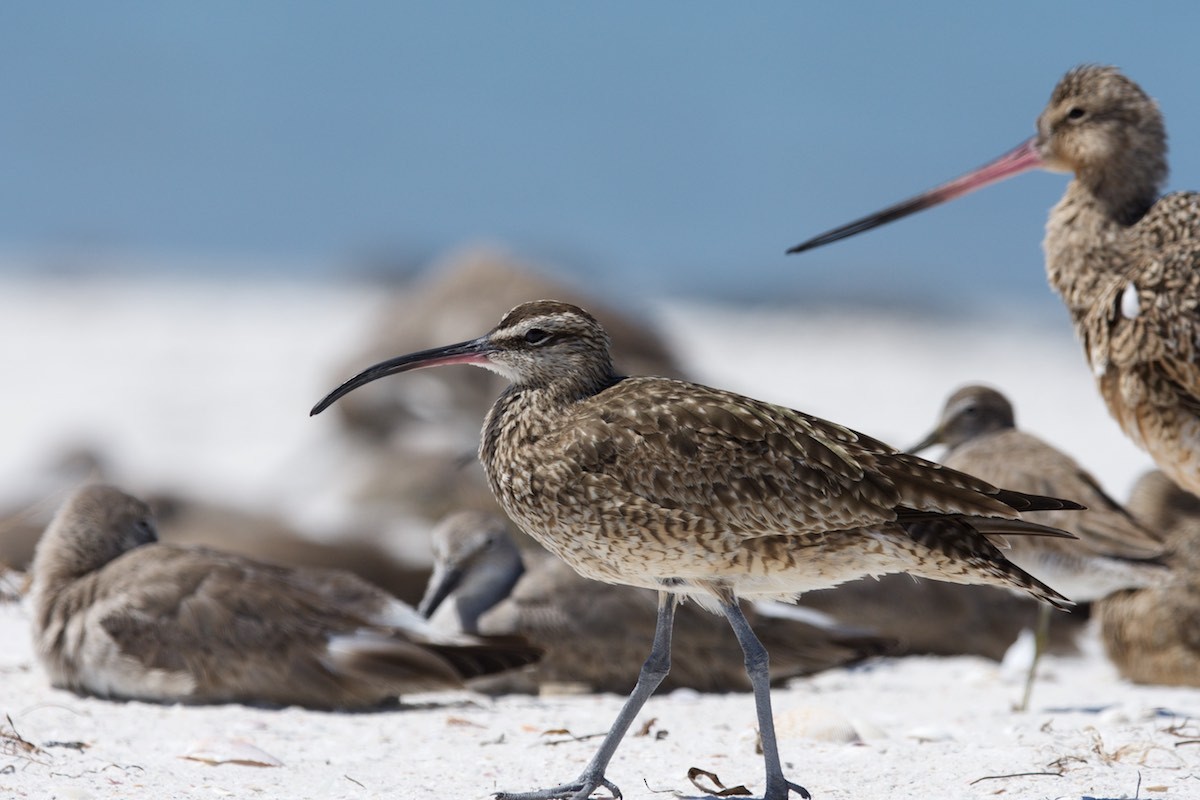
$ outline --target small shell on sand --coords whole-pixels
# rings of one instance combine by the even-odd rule
[[[197,761],[213,765],[232,764],[260,767],[282,767],[283,762],[244,739],[208,738],[193,743],[180,758]]]

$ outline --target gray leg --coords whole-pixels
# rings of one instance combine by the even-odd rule
[[[660,591],[658,595],[658,609],[655,634],[650,654],[641,669],[635,688],[625,703],[597,752],[576,781],[543,790],[521,793],[498,792],[495,797],[500,800],[586,800],[594,790],[602,786],[610,791],[614,798],[622,798],[620,790],[603,775],[619,744],[645,703],[669,672],[673,621],[678,600],[673,593]]]
[[[1040,660],[1048,645],[1052,608],[1049,604],[1039,603],[1034,643],[1035,647],[1033,658],[1025,682],[1022,700],[1015,710],[1023,712],[1028,709],[1037,670]]]
[[[774,727],[770,696],[768,653],[752,630],[736,600],[728,602],[722,602],[722,611],[731,625],[744,652],[746,671],[753,688],[765,765],[766,785],[763,800],[787,800],[790,792],[794,791],[807,800],[812,797],[807,790],[797,784],[787,781],[783,774]]]

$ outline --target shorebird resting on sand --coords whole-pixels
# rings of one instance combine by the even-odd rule
[[[1156,103],[1114,67],[1082,66],[1064,75],[1037,121],[1037,135],[1007,154],[958,179],[799,244],[787,252],[801,252],[860,233],[1036,167],[1075,174],[1062,199],[1050,213],[1044,243],[1048,280],[1067,306],[1103,398],[1127,436],[1151,455],[1159,467],[1183,488],[1200,495],[1200,194],[1179,192],[1159,198],[1167,173],[1165,127]]]
[[[415,610],[352,574],[340,570],[280,567],[209,549],[159,543],[150,509],[143,502],[109,485],[92,485],[76,491],[63,505],[38,544],[32,568],[33,631],[37,655],[55,686],[101,697],[187,703],[241,702],[343,709],[372,707],[404,693],[460,687],[465,679],[531,663],[540,651],[518,641],[492,642],[437,633]]]
[[[658,618],[652,646],[635,688],[597,752],[577,780],[537,792],[498,795],[513,800],[589,797],[599,786],[621,796],[604,771],[642,705],[669,671],[672,622],[679,597],[688,597],[727,617],[743,650],[755,700],[766,770],[765,800],[784,800],[792,790],[807,798],[806,790],[784,778],[773,728],[766,652],[743,616],[737,598],[794,598],[797,593],[862,576],[902,571],[943,580],[990,583],[1023,589],[1043,601],[1062,606],[1066,598],[1006,560],[984,533],[1070,535],[1020,519],[1019,511],[1077,507],[1071,502],[1008,491],[902,452],[854,431],[799,412],[697,384],[655,377],[621,377],[613,370],[607,333],[587,311],[559,301],[520,304],[480,338],[387,360],[346,381],[313,408],[314,415],[353,389],[388,375],[424,367],[467,363],[493,369],[511,382],[485,418],[479,455],[491,488],[511,520],[586,577],[658,590]]]
[[[1035,436],[1016,428],[1013,406],[1003,394],[986,386],[970,385],[955,391],[947,400],[940,419],[933,431],[910,450],[917,452],[941,443],[947,448],[940,460],[946,466],[975,475],[995,484],[1031,492],[1072,497],[1087,507],[1079,512],[1048,511],[1031,513],[1025,518],[1075,533],[1078,540],[1013,538],[1005,555],[1013,562],[1056,586],[1077,603],[1096,601],[1120,590],[1148,586],[1170,577],[1161,559],[1165,551],[1162,539],[1138,522],[1129,512],[1107,494],[1092,475],[1083,469],[1074,459]],[[1046,646],[1050,623],[1049,606],[1040,608],[1033,658],[1018,711],[1027,709],[1038,662]]]
[[[1096,610],[1106,651],[1124,679],[1137,683],[1199,687],[1200,683],[1200,498],[1178,487],[1162,471],[1154,470],[1142,476],[1136,483],[1127,504],[1129,511],[1146,525],[1165,536],[1170,552],[1167,557],[1173,579],[1137,590],[1118,592],[1097,603]]]

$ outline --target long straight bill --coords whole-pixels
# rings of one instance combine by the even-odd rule
[[[824,233],[790,248],[787,254],[798,253],[856,235],[909,215],[913,213],[956,198],[983,187],[1012,176],[1041,166],[1044,162],[1037,149],[1035,138],[1031,138],[1013,150],[973,171],[909,199]]]
[[[492,351],[485,337],[474,340],[432,349],[397,357],[372,366],[346,381],[331,392],[312,408],[310,416],[319,414],[342,396],[368,383],[389,375],[418,369],[455,364],[486,364]]]
[[[442,603],[462,582],[464,574],[463,569],[443,567],[439,564],[435,566],[425,593],[418,606],[418,613],[426,619],[430,618]]]

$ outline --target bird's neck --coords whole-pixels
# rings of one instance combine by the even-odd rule
[[[464,633],[480,634],[480,617],[510,595],[517,582],[525,571],[525,565],[515,548],[503,558],[497,558],[478,566],[463,580],[462,585],[455,591],[454,605],[459,627]]]
[[[1048,279],[1076,319],[1083,317],[1093,308],[1095,301],[1114,280],[1122,280],[1133,264],[1128,229],[1153,205],[1153,194],[1134,200],[1128,197],[1106,196],[1077,178],[1070,183],[1063,197],[1051,212],[1047,225],[1044,246]]]
[[[106,539],[99,538],[68,528],[66,532],[55,529],[46,532],[39,543],[35,558],[35,581],[47,586],[62,587],[95,573],[120,556],[123,552]]]
[[[1014,426],[1001,423],[993,423],[949,438],[944,442],[946,449],[943,455],[943,460],[953,455],[972,448],[979,443],[1013,430]]]
[[[30,590],[31,607],[39,640],[43,644],[60,640],[65,635],[64,629],[72,618],[83,619],[82,612],[97,601],[99,584],[97,572],[84,575],[69,575],[62,572],[40,573],[36,575]]]
[[[557,430],[575,405],[597,394],[621,379],[611,374],[603,380],[585,384],[514,384],[507,388],[488,412],[483,425],[479,451],[479,457],[491,489],[510,517],[520,524],[521,520],[517,504],[537,491],[537,487],[527,485],[527,476],[520,471],[530,463],[530,458],[541,439]]]

